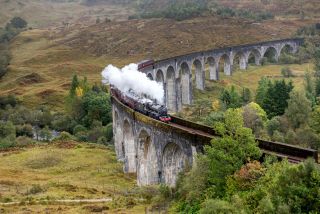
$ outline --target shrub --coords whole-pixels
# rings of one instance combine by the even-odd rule
[[[108,141],[107,141],[106,137],[103,136],[101,137],[97,140],[98,145],[99,144],[107,144]]]
[[[59,137],[55,138],[55,140],[60,141],[64,141],[73,140],[74,138],[70,133],[66,132],[61,132]]]
[[[7,138],[13,140],[15,139],[16,135],[16,129],[12,122],[8,121],[10,122],[0,121],[0,139],[3,138],[1,139]]]
[[[88,139],[88,133],[85,131],[79,131],[81,132],[77,132],[75,135],[76,139],[79,141],[86,142]]]
[[[6,149],[11,148],[15,146],[15,141],[11,140],[7,138],[2,138],[4,139],[0,139],[0,150],[2,149]]]
[[[16,128],[16,135],[18,136],[22,136],[33,137],[33,130],[31,125],[29,124],[26,124],[22,125],[17,125]]]
[[[110,142],[112,140],[113,136],[113,125],[114,124],[110,123],[105,127],[105,136],[107,141]]]
[[[13,107],[15,107],[16,106],[18,102],[17,98],[13,95],[9,95],[7,96],[0,96],[0,107],[1,109],[5,109],[6,106],[9,105]]]
[[[76,125],[73,130],[73,134],[75,135],[79,132],[86,132],[87,130],[84,126],[80,125]]]
[[[281,69],[281,73],[283,76],[284,77],[288,78],[289,77],[293,77],[294,76],[292,71],[289,67],[285,67]]]
[[[23,147],[33,144],[34,142],[31,138],[24,136],[19,136],[16,140],[16,146],[21,147]]]
[[[44,191],[39,184],[33,184],[29,191],[27,192],[30,194],[36,194],[40,193]]]

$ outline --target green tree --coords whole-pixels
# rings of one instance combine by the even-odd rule
[[[0,122],[0,139],[3,138],[1,139],[7,138],[11,140],[14,140],[16,136],[16,129],[12,122],[8,121],[9,122],[1,121]]]
[[[79,88],[79,83],[78,76],[76,75],[74,75],[72,81],[71,86],[69,91],[69,95],[71,98],[75,97],[76,93],[76,90],[78,86]]]
[[[278,115],[277,117],[273,117],[272,119],[268,121],[266,125],[268,134],[270,135],[268,136],[273,136],[274,132],[276,131],[280,131],[281,124],[279,120],[279,119]]]
[[[92,122],[95,120],[101,121],[103,125],[106,125],[111,122],[111,103],[110,98],[106,93],[100,92],[102,93],[97,93],[90,91],[83,96],[83,110],[85,111],[85,115],[82,119],[82,121],[87,127],[91,126]]]
[[[320,134],[320,106],[316,106],[316,107],[312,113],[311,112],[310,123],[310,127],[318,134]]]
[[[216,123],[215,130],[222,136],[221,138],[213,139],[210,146],[205,146],[205,156],[209,165],[209,171],[208,180],[211,185],[209,188],[212,194],[211,197],[221,197],[225,195],[226,181],[226,177],[232,174],[250,159],[258,159],[261,154],[251,130],[251,129],[244,127],[243,117],[240,109],[228,109],[225,114],[225,123]]]
[[[263,77],[259,80],[258,85],[258,86],[255,99],[257,104],[260,104],[258,105],[262,106],[268,90],[270,84],[270,80],[269,80],[265,77]]]
[[[267,116],[265,112],[258,104],[254,103],[251,103],[243,107],[242,108],[242,113],[245,127],[252,129],[252,130],[255,135],[255,136],[259,137],[261,132],[264,128],[265,124],[267,120]]]
[[[314,81],[310,72],[305,72],[304,83],[304,85],[306,93],[306,97],[311,101],[313,107],[316,103],[316,99],[315,90]]]
[[[288,107],[285,112],[286,117],[288,118],[290,122],[292,127],[296,129],[303,125],[306,125],[308,122],[308,120],[312,110],[311,106],[311,102],[306,98],[305,93],[303,93],[299,91],[292,91],[290,94],[290,98],[288,102]]]
[[[40,130],[39,135],[40,138],[44,141],[50,141],[52,137],[52,134],[49,128],[47,127],[49,126],[45,126],[44,128]]]
[[[249,128],[245,128],[241,111],[240,109],[228,109],[225,113],[225,123],[217,122],[215,125],[215,130],[222,136],[212,140],[211,145],[205,146],[204,154],[197,156],[197,164],[193,166],[193,168],[183,176],[180,177],[177,186],[177,194],[180,199],[179,202],[178,211],[182,213],[197,213],[201,208],[201,203],[207,199],[223,198],[226,194],[226,179],[236,171],[241,168],[241,166],[250,160],[257,159],[261,156],[261,152],[258,147],[253,134]],[[204,208],[202,212],[206,213],[205,210],[209,210]],[[208,206],[212,206],[211,202]]]
[[[249,88],[243,88],[241,98],[242,102],[244,105],[249,103],[249,101],[250,103],[252,99],[251,95],[251,92]]]
[[[320,97],[320,77],[317,77],[315,81],[315,96],[316,98]]]
[[[314,58],[314,69],[316,72],[316,76],[319,77],[320,77],[320,48],[318,48],[315,52],[313,56]]]
[[[241,106],[241,98],[233,85],[232,85],[230,89],[231,90],[225,89],[223,90],[220,95],[220,99],[223,105],[226,109],[231,108],[237,108]]]
[[[293,86],[291,80],[288,84],[283,80],[281,81],[276,81],[273,83],[270,82],[269,85],[267,92],[262,102],[262,103],[261,107],[266,111],[269,118],[271,118],[275,116],[283,115],[288,105],[287,99],[288,100],[289,99],[289,95],[293,88]]]

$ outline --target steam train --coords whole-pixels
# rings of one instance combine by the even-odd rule
[[[135,94],[133,90],[129,90],[128,92],[124,93],[115,87],[111,85],[110,87],[111,89],[111,94],[114,96],[123,103],[136,111],[160,121],[167,123],[172,120],[170,116],[169,116],[167,112],[167,108],[165,106],[158,104],[150,99],[138,96],[139,95]]]
[[[144,60],[138,63],[138,69],[139,71],[147,67],[155,65],[154,64],[154,60],[150,59],[146,59],[148,60]]]

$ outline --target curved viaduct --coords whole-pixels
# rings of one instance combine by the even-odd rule
[[[191,122],[172,116],[172,121],[168,124],[151,118],[135,111],[122,103],[116,97],[111,97],[112,104],[113,124],[113,128],[116,154],[118,159],[123,162],[124,173],[136,173],[138,185],[148,185],[164,183],[170,186],[174,186],[178,175],[186,166],[191,166],[194,162],[194,158],[196,154],[203,151],[203,146],[210,143],[212,138],[219,137],[212,128]],[[232,67],[236,55],[240,53],[240,68],[247,68],[249,56],[253,53],[256,64],[259,64],[267,49],[274,48],[276,52],[275,58],[278,58],[283,48],[288,45],[293,52],[297,51],[298,46],[304,41],[300,39],[290,39],[277,41],[219,49],[210,51],[194,53],[155,62],[154,65],[143,69],[143,71],[151,78],[163,82],[166,89],[166,101],[167,105],[172,111],[176,111],[180,109],[182,104],[187,104],[192,102],[192,95],[191,91],[192,83],[192,73],[190,69],[194,63],[196,70],[197,88],[204,89],[204,80],[205,76],[204,71],[205,62],[209,63],[210,79],[218,80],[218,70],[219,61],[225,56],[224,67],[224,72],[230,76],[232,73]],[[318,154],[316,150],[307,149],[280,143],[266,141],[257,139],[260,148],[264,154],[273,154],[280,158],[287,158],[292,162],[299,162],[309,157],[313,157],[317,162],[318,158]]]
[[[169,124],[156,120],[135,111],[122,103],[114,97],[111,97],[112,103],[113,125],[114,138],[116,155],[119,161],[123,162],[123,168],[125,173],[136,173],[138,185],[150,185],[164,183],[170,186],[174,186],[179,173],[187,166],[191,166],[194,162],[195,155],[203,151],[203,146],[208,145],[213,138],[218,137],[212,128],[185,120],[172,116],[172,122]],[[318,158],[318,154],[316,150],[306,149],[286,144],[267,141],[256,139],[260,148],[264,155],[269,154],[275,155],[279,158],[287,158],[290,162],[297,163],[309,157],[313,157],[317,162]]]
[[[272,54],[275,61],[277,61],[286,46],[291,53],[297,52],[299,46],[303,43],[303,39],[297,38],[293,39],[288,39],[264,42],[260,43],[235,46],[198,52],[188,54],[157,61],[151,66],[143,68],[141,71],[147,74],[150,79],[163,83],[165,90],[165,102],[168,108],[172,113],[181,110],[183,104],[191,104],[193,99],[192,90],[194,84],[197,89],[204,90],[205,88],[205,79],[214,80],[219,80],[219,71],[223,71],[224,75],[232,75],[235,66],[237,66],[241,69],[244,70],[248,68],[249,60],[252,59],[256,65],[260,65],[262,59],[267,53]]]

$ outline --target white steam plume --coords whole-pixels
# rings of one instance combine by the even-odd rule
[[[164,91],[162,83],[157,82],[149,79],[144,73],[138,71],[138,65],[132,63],[120,69],[112,65],[109,65],[102,71],[103,83],[108,83],[113,85],[121,91],[125,93],[132,89],[136,94],[140,95],[145,94],[151,98],[156,99],[158,103],[163,104],[164,98]]]

